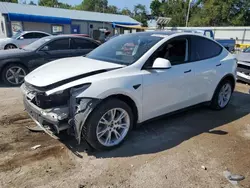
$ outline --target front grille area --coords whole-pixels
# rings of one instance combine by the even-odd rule
[[[46,97],[45,93],[36,93],[36,95],[34,99],[32,101],[34,104],[40,108],[44,109],[53,108],[59,106],[67,105],[70,98],[70,95],[68,90],[67,90],[62,93],[63,94],[58,94],[47,96]]]
[[[238,64],[238,66],[239,68],[250,69],[250,66],[245,65],[241,64]]]
[[[64,92],[60,94],[49,95],[51,96],[46,96],[45,91],[40,88],[38,89],[37,87],[25,82],[24,88],[25,87],[28,93],[30,93],[28,92],[34,93],[35,96],[36,97],[32,98],[31,102],[40,108],[45,109],[54,108],[60,106],[67,105],[69,101],[70,97],[70,93],[69,90],[62,91]]]
[[[237,71],[242,72],[249,74],[250,72],[250,66],[245,65],[241,64],[238,64],[237,67]]]

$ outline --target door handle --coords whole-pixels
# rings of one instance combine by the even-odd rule
[[[191,72],[191,69],[186,71],[183,73],[187,73]]]
[[[222,65],[220,64],[222,63],[216,65],[217,67]]]

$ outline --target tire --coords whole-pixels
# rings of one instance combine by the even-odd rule
[[[19,86],[24,82],[24,78],[28,73],[28,69],[23,66],[19,64],[11,64],[4,67],[4,69],[2,71],[2,79],[5,84],[11,86]],[[12,76],[14,78],[9,78]],[[18,78],[18,82],[17,80]]]
[[[230,102],[233,91],[233,85],[231,81],[227,79],[225,80],[223,80],[217,87],[211,102],[210,105],[211,108],[215,110],[221,110],[225,108],[226,108],[229,103]],[[225,89],[226,86],[228,88],[227,92],[228,90],[227,95],[225,91],[223,95],[222,93],[223,88]],[[221,101],[224,101],[224,103],[221,103]]]
[[[18,47],[13,44],[8,44],[4,47],[5,50],[14,49]]]
[[[124,102],[120,100],[112,98],[105,101],[98,106],[90,115],[88,119],[83,128],[82,132],[83,136],[88,143],[94,148],[97,150],[110,150],[121,145],[131,130],[133,126],[134,118],[131,108]],[[115,115],[116,119],[123,113],[119,113],[123,111],[124,111],[123,115],[124,113],[125,118],[121,121],[119,126],[122,124],[127,124],[121,122],[129,122],[129,125],[124,128],[118,127],[119,123],[115,124],[115,120],[113,125],[107,125],[99,121],[104,117],[107,121],[108,118],[109,123],[111,122],[109,118],[111,118],[111,110],[113,110],[116,109]],[[110,145],[103,143],[107,142],[109,134],[111,134]],[[115,131],[109,130],[105,130],[108,129],[112,129],[112,126]],[[97,135],[97,134],[100,134],[99,139]],[[120,139],[118,139],[120,134]],[[104,122],[106,121],[101,121]],[[118,132],[119,134],[116,133]]]

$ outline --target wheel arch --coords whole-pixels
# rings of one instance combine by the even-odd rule
[[[110,100],[108,99],[115,98],[124,102],[130,107],[134,115],[134,124],[135,126],[139,118],[139,113],[138,108],[135,102],[132,98],[127,95],[123,94],[113,94],[111,95],[110,95],[103,99],[103,101]]]
[[[232,87],[233,91],[234,91],[236,84],[236,80],[233,74],[227,74],[221,79],[222,80],[218,83],[217,88],[221,83],[222,82],[225,80],[229,80],[232,84],[233,88]]]
[[[222,78],[217,85],[213,93],[212,99],[213,99],[216,92],[218,88],[223,81],[228,80],[232,83],[233,89],[232,87],[232,91],[234,91],[236,83],[236,82],[235,78],[233,74],[227,74],[223,77]]]
[[[8,45],[12,45],[16,47],[17,49],[17,45],[13,43],[7,43],[4,47],[5,50]]]

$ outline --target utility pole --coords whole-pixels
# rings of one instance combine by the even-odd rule
[[[103,1],[103,14],[104,12],[104,0]],[[103,30],[104,28],[104,21],[103,23]]]
[[[188,23],[189,19],[190,9],[192,0],[189,0],[188,9],[186,19],[186,27],[188,27]]]

